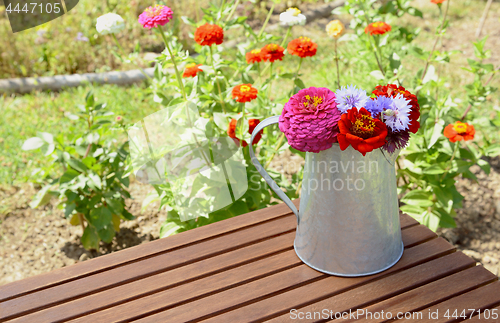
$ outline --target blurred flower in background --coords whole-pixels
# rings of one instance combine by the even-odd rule
[[[103,35],[110,34],[115,34],[121,32],[125,27],[125,23],[123,19],[120,15],[113,13],[108,13],[104,15],[97,18],[96,28],[99,34]]]
[[[89,40],[88,38],[84,36],[82,32],[78,32],[76,38],[75,36],[75,40],[84,42],[88,42]]]
[[[297,8],[288,8],[285,12],[281,13],[279,19],[282,26],[304,25],[305,25],[307,19],[305,15],[301,14],[301,11]]]
[[[158,5],[148,7],[144,12],[139,15],[138,22],[145,28],[149,29],[154,28],[158,26],[162,26],[168,23],[173,17],[173,11],[169,7],[162,5]]]
[[[345,27],[343,23],[339,20],[334,20],[329,23],[328,23],[326,27],[326,31],[329,37],[331,37],[337,39],[344,33],[345,29]]]

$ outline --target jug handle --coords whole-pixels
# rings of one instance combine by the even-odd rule
[[[254,153],[253,146],[250,144],[249,147],[249,151],[252,163],[253,163],[257,170],[271,188],[284,202],[292,211],[296,216],[299,222],[299,213],[297,209],[290,199],[281,189],[264,169],[258,160]],[[255,137],[261,130],[270,125],[277,124],[279,121],[279,116],[274,116],[266,119],[259,123],[255,128],[252,133],[250,142],[252,144]]]

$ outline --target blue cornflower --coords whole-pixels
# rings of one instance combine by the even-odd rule
[[[354,107],[359,109],[366,106],[365,105],[369,99],[364,90],[358,89],[354,85],[350,85],[346,87],[342,87],[335,92],[336,96],[335,100],[337,104],[337,108],[343,113],[347,113],[348,110]]]
[[[389,109],[385,110],[383,119],[386,125],[391,128],[392,131],[396,132],[400,131],[407,130],[410,121],[409,118],[410,110],[411,112],[410,100],[405,99],[402,94],[398,94],[395,98],[392,98],[392,104]]]
[[[365,109],[370,112],[373,118],[378,118],[380,113],[391,108],[393,101],[392,99],[384,96],[379,96],[374,100],[369,100],[366,104]]]

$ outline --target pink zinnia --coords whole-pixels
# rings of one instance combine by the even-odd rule
[[[145,28],[150,29],[158,26],[162,26],[168,23],[173,17],[173,11],[169,7],[157,4],[146,9],[143,13],[139,15],[139,19],[138,20],[141,25]]]
[[[333,143],[337,141],[336,137],[338,133],[338,122],[341,117],[341,112],[337,109],[337,105],[335,101],[335,93],[326,88],[319,88],[312,87],[301,90],[286,103],[279,119],[279,128],[286,135],[289,145],[300,151],[307,152],[317,152],[331,148]]]

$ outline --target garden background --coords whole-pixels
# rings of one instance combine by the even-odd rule
[[[162,108],[165,100],[171,100],[176,93],[164,84],[160,92],[154,80],[128,86],[92,85],[52,92],[36,92],[24,95],[4,93],[0,98],[0,185],[0,283],[6,283],[159,238],[160,229],[167,219],[167,210],[161,209],[157,190],[130,177],[129,198],[125,199],[125,207],[135,219],[122,222],[120,230],[110,243],[101,242],[97,250],[86,250],[81,243],[82,227],[73,225],[55,200],[37,208],[30,207],[35,196],[58,170],[52,164],[52,160],[38,150],[27,151],[20,148],[27,139],[45,131],[68,140],[81,132],[79,121],[74,118],[79,113],[78,104],[93,106],[106,102],[106,110],[122,117],[123,121],[111,127],[106,134],[116,143],[123,143],[128,139],[119,124],[132,124]],[[465,114],[473,96],[473,102],[469,118],[479,132],[474,141],[480,146],[491,147],[488,156],[481,156],[492,168],[481,162],[468,166],[457,179],[457,191],[465,197],[455,216],[456,228],[442,228],[438,230],[441,235],[496,274],[500,273],[500,159],[494,152],[500,140],[500,111],[498,94],[493,91],[500,84],[500,78],[494,76],[494,68],[500,67],[500,31],[497,27],[500,19],[500,2],[493,1],[480,36],[476,34],[487,1],[451,1],[447,11],[449,26],[437,45],[431,69],[421,96],[440,98],[445,93],[441,105]],[[165,48],[161,37],[137,24],[137,16],[153,3],[143,0],[132,2],[92,0],[80,3],[65,16],[36,28],[12,35],[5,13],[5,7],[0,7],[0,78],[9,78],[126,70],[153,66]],[[310,21],[304,26],[294,26],[290,39],[305,35],[318,44],[317,56],[303,61],[300,79],[307,86],[324,86],[336,89],[334,42],[325,32],[325,26],[333,19],[340,19],[347,27],[360,11],[348,13],[336,10],[336,14]],[[418,12],[384,16],[400,35],[407,37],[419,47],[429,51],[433,48],[446,2],[440,8],[428,0],[404,1]],[[375,60],[364,59],[371,54],[361,47],[353,46],[353,37],[345,37],[338,43],[342,84],[357,84],[369,92],[376,84],[385,84],[378,74]],[[209,8],[208,1],[167,1],[176,18],[164,29],[190,52],[199,51],[192,37],[195,27],[189,24],[190,20],[199,21],[206,13],[200,8]],[[280,179],[296,190],[303,158],[284,145],[277,151],[271,152],[270,168],[285,175]],[[258,33],[273,5],[271,1],[240,1],[234,12],[234,18],[248,16],[247,25]],[[279,13],[294,5],[306,13],[325,6],[324,1],[283,1],[276,3],[266,30],[280,42],[287,30],[277,26]],[[126,24],[126,30],[116,35],[121,47],[117,46],[111,35],[99,35],[95,28],[96,18],[108,12],[120,13]],[[293,75],[283,82],[274,82],[272,98],[279,98],[289,92],[298,59],[286,59],[277,67],[278,73]],[[426,54],[404,49],[406,55],[398,62],[407,70],[401,74],[406,87],[411,73],[425,65]],[[230,28],[219,53],[228,60],[239,53],[238,46],[245,28]],[[475,84],[478,71],[472,73],[463,68],[479,67],[471,59],[492,65],[493,69],[483,71],[482,86]],[[385,46],[388,66],[398,64],[396,56],[388,54],[392,49]],[[375,8],[393,1],[368,1]],[[355,25],[347,28],[346,35],[355,35]],[[178,11],[190,19],[181,20]],[[439,203],[425,197],[425,203]],[[94,93],[90,104],[88,92]]]

